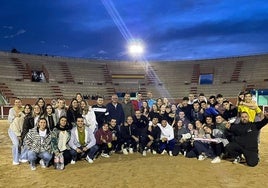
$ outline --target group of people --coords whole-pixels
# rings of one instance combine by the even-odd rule
[[[130,94],[126,93],[121,103],[116,94],[112,95],[111,101],[105,105],[103,97],[98,97],[95,104],[90,107],[80,92],[72,99],[68,107],[66,107],[65,100],[61,98],[51,104],[47,104],[43,98],[39,98],[34,105],[27,104],[23,106],[21,99],[15,99],[14,105],[9,111],[8,120],[10,124],[8,131],[12,144],[13,165],[18,165],[25,162],[29,162],[31,170],[35,170],[38,163],[43,168],[53,165],[56,169],[63,170],[67,164],[75,164],[77,160],[85,159],[89,164],[99,157],[109,158],[112,153],[128,155],[137,152],[144,156],[149,152],[153,154],[167,154],[171,156],[183,155],[190,158],[196,158],[200,160],[211,158],[211,163],[218,163],[225,157],[233,159],[233,163],[239,163],[243,158],[248,166],[256,166],[259,161],[258,145],[260,129],[268,123],[268,114],[260,109],[252,97],[251,92],[241,92],[238,97],[237,104],[233,104],[227,100],[220,94],[208,98],[202,93],[196,97],[192,94],[183,98],[179,104],[171,104],[167,98],[153,99],[153,92],[148,92],[145,100],[141,93],[137,93],[137,97],[134,101],[130,99]]]

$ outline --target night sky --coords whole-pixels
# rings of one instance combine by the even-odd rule
[[[127,47],[129,42],[133,40],[143,41],[145,47],[144,58],[151,60],[183,60],[228,57],[268,53],[268,0],[262,0],[112,0],[25,0],[1,0],[0,5],[0,51],[9,51],[14,48],[23,53],[44,54],[59,56],[106,59],[112,59],[127,60],[131,59]]]

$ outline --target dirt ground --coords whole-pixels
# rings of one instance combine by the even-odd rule
[[[197,187],[228,188],[243,187],[259,188],[268,186],[268,180],[267,176],[268,172],[268,126],[263,129],[261,134],[260,153],[261,161],[257,167],[248,167],[242,164],[233,164],[229,161],[223,161],[218,164],[211,164],[209,158],[202,162],[195,159],[189,159],[182,156],[172,157],[165,155],[156,155],[148,154],[145,158],[139,154],[126,155],[114,154],[109,159],[105,158],[98,158],[93,164],[89,164],[85,161],[80,161],[73,165],[68,165],[64,171],[58,171],[51,167],[42,170],[38,165],[36,171],[31,171],[28,164],[21,164],[17,166],[12,166],[11,142],[7,134],[8,124],[6,120],[0,120],[0,187],[81,187],[122,188],[143,187],[147,188],[154,187]]]

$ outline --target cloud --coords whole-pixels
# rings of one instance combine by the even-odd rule
[[[13,28],[13,26],[3,26],[4,29],[7,29],[12,30]]]
[[[20,35],[24,34],[26,31],[27,30],[22,29],[18,30],[15,34],[8,35],[5,35],[4,38],[8,39],[9,38],[13,38]]]
[[[97,53],[100,54],[107,54],[107,52],[103,50],[101,50]]]

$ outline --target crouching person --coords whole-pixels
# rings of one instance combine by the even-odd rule
[[[53,130],[51,134],[51,144],[52,150],[54,154],[54,163],[55,169],[62,170],[64,169],[67,164],[71,162],[72,156],[71,157],[70,147],[68,144],[69,141],[71,136],[70,127],[67,121],[67,117],[66,116],[62,116],[56,126]]]
[[[168,151],[168,154],[171,156],[173,156],[172,151],[173,151],[175,146],[175,142],[176,142],[174,138],[174,131],[171,125],[169,125],[166,119],[162,119],[161,124],[159,127],[161,130],[161,134],[160,138],[161,140],[160,144],[159,149],[162,155],[163,153],[164,155],[165,151]]]
[[[75,164],[75,163],[78,159],[85,158],[88,163],[93,163],[93,159],[95,155],[98,150],[98,146],[96,144],[96,140],[93,133],[93,130],[85,126],[83,117],[81,116],[82,117],[77,117],[76,124],[76,125],[71,131],[71,138],[68,144],[71,148],[71,152],[72,158],[71,164]]]
[[[47,122],[45,118],[40,118],[38,121],[38,125],[34,128],[29,130],[29,131],[24,139],[25,146],[28,148],[28,159],[30,163],[31,170],[36,170],[36,166],[35,161],[36,163],[37,158],[40,158],[40,164],[42,168],[46,168],[49,164],[50,161],[52,157],[51,150],[51,137],[49,129],[47,125]]]
[[[96,133],[95,134],[96,142],[99,148],[98,153],[98,155],[101,154],[101,156],[105,158],[109,158],[110,157],[110,153],[112,149],[112,133],[109,129],[108,123],[104,123],[102,127],[98,129]]]

